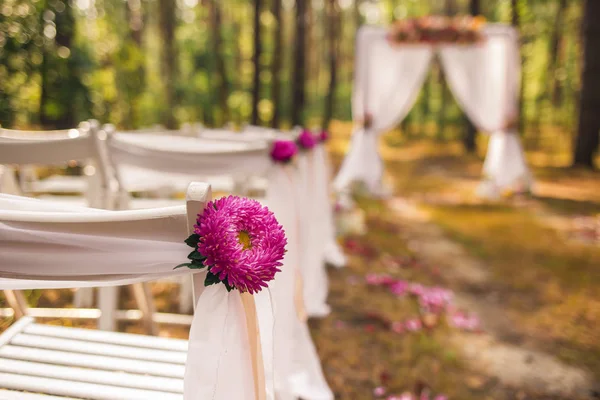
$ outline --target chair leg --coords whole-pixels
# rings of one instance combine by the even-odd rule
[[[179,312],[182,314],[187,314],[193,310],[193,288],[192,277],[188,275],[185,275],[181,277],[179,296]]]
[[[15,314],[15,318],[18,319],[26,315],[28,307],[27,302],[22,292],[18,290],[4,290],[4,294],[9,305],[13,309]]]
[[[150,284],[146,282],[142,283],[134,284],[130,286],[130,287],[138,307],[142,313],[142,319],[146,333],[157,336],[159,333],[158,325],[154,322],[153,317],[156,312],[150,288]]]
[[[80,288],[75,291],[73,303],[75,308],[91,308],[93,304],[93,288]]]
[[[112,286],[99,288],[98,308],[100,309],[101,313],[98,323],[98,329],[102,330],[111,331],[116,330],[116,312],[118,296],[118,287]]]

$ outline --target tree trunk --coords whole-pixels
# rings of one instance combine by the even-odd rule
[[[306,67],[305,56],[306,22],[307,0],[296,0],[296,30],[294,50],[294,62],[292,80],[292,102],[291,119],[292,125],[301,125],[303,121],[302,114],[305,102],[305,69]]]
[[[524,91],[525,83],[523,79],[523,68],[521,68],[521,77],[520,82],[521,82],[519,94],[518,99],[518,129],[522,134],[524,131],[525,124],[524,105]],[[511,22],[512,26],[516,28],[519,33],[519,49],[521,46],[522,40],[520,36],[520,28],[519,5],[519,0],[511,0]],[[521,61],[523,64],[523,57],[521,57]]]
[[[597,22],[600,18],[600,2],[596,0],[586,0],[584,5],[583,28],[583,49],[584,53],[581,86],[579,124],[574,155],[574,164],[585,167],[593,168],[594,157],[598,149],[599,143],[600,118],[600,26]]]
[[[276,28],[274,31],[274,40],[275,46],[271,68],[272,86],[271,85],[272,91],[273,115],[271,122],[271,126],[274,128],[279,128],[280,110],[280,74],[282,63],[283,41],[283,19],[281,13],[281,0],[273,0],[273,16],[276,22]]]
[[[465,116],[466,129],[465,134],[463,141],[464,146],[466,151],[470,153],[476,153],[476,140],[477,130],[469,118]],[[480,0],[470,0],[469,11],[471,15],[476,16],[481,14],[481,7]]]
[[[252,101],[252,106],[251,125],[259,125],[258,105],[260,100],[260,58],[262,50],[261,37],[261,26],[260,19],[262,0],[254,0],[254,42],[253,63],[254,67],[253,78]]]
[[[129,27],[127,39],[123,41],[123,47],[122,51],[123,57],[127,57],[123,62],[130,65],[133,60],[137,65],[132,68],[126,68],[120,73],[121,77],[121,84],[126,92],[127,112],[124,122],[126,128],[133,129],[136,124],[139,120],[138,105],[138,99],[145,87],[145,75],[144,60],[139,58],[139,54],[144,54],[143,43],[143,34],[144,24],[142,4],[141,0],[128,0],[125,4],[125,12]],[[126,48],[130,43],[138,51],[132,55]]]
[[[79,81],[77,71],[74,67],[74,61],[72,43],[75,36],[75,22],[71,2],[59,3],[52,3],[47,1],[45,5],[43,15],[53,15],[56,32],[55,38],[46,38],[42,54],[41,77],[40,122],[45,128],[63,129],[75,127],[75,104],[73,96]],[[64,5],[61,9],[56,7],[56,4]],[[46,14],[46,10],[52,12]],[[48,24],[52,21],[44,21]]]
[[[229,121],[229,110],[227,102],[229,91],[229,84],[227,78],[225,62],[223,55],[223,51],[221,31],[222,19],[221,6],[218,0],[208,0],[210,8],[210,16],[212,35],[212,42],[213,46],[212,50],[214,59],[214,67],[212,71],[217,79],[215,83],[218,87],[218,103],[222,113],[222,120],[218,122],[222,124]]]
[[[159,0],[159,24],[162,42],[162,58],[161,63],[164,88],[166,110],[166,114],[163,119],[165,126],[170,129],[176,129],[176,122],[174,112],[176,101],[176,89],[175,82],[177,70],[177,60],[175,39],[176,17],[176,3],[172,0]]]
[[[447,121],[447,110],[449,94],[449,89],[447,85],[442,66],[441,61],[437,59],[438,67],[439,80],[441,88],[441,104],[438,117],[438,130],[437,139],[441,140],[445,138],[445,133]],[[454,16],[457,11],[455,0],[446,0],[445,13],[448,16]]]
[[[567,0],[559,0],[559,2],[553,31],[550,42],[550,64],[549,69],[552,80],[552,102],[555,107],[560,107],[562,100],[562,88],[560,80],[558,78],[557,73],[562,45],[562,31],[565,19],[564,19],[567,4]]]
[[[329,53],[329,67],[330,77],[328,91],[325,104],[325,109],[322,127],[323,129],[327,129],[332,118],[335,103],[337,83],[337,72],[338,44],[336,39],[340,37],[339,22],[339,14],[336,0],[329,0],[328,3],[327,15]]]

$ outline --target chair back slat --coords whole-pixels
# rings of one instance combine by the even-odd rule
[[[93,143],[93,138],[86,134],[78,137],[52,140],[26,140],[0,139],[0,164],[25,165],[31,164],[50,165],[65,164],[72,160],[82,161],[96,156],[95,147]]]

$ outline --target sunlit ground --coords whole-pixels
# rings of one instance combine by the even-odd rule
[[[567,155],[558,154],[550,158],[534,152],[528,154],[536,178],[535,195],[531,197],[513,196],[494,202],[482,202],[473,194],[480,177],[483,155],[465,155],[460,144],[430,141],[398,142],[388,138],[382,141],[388,181],[395,186],[395,199],[381,200],[358,197],[358,204],[364,211],[368,228],[367,234],[341,238],[349,259],[348,268],[330,271],[330,301],[333,311],[326,319],[311,321],[311,327],[328,381],[339,399],[372,399],[376,388],[389,394],[428,391],[457,400],[572,399],[577,397],[545,394],[543,388],[534,389],[520,384],[510,385],[464,358],[460,343],[474,341],[483,335],[492,335],[504,343],[549,354],[568,365],[581,368],[597,381],[600,376],[600,243],[578,218],[587,221],[600,213],[600,173],[555,167],[567,163]],[[481,332],[465,332],[447,325],[449,313],[422,314],[414,296],[397,296],[384,287],[366,284],[366,276],[373,273],[387,274],[395,279],[452,290],[456,295],[481,300],[475,309],[483,310]],[[397,198],[405,199],[428,216],[430,223],[439,226],[446,238],[464,248],[465,253],[436,264],[419,251],[419,241],[427,240],[427,232],[415,237],[415,224],[398,215],[393,208]],[[28,291],[30,305],[71,307],[72,291]],[[153,287],[159,311],[176,312],[178,299],[175,285],[160,283]],[[339,164],[348,142],[350,124],[334,125],[330,147],[335,163]],[[459,278],[454,266],[461,265],[462,257],[476,260],[487,277],[474,284]],[[185,338],[188,329],[162,326],[161,335]],[[421,327],[414,332],[395,328],[394,322],[420,321]],[[124,288],[121,303],[122,308],[133,308],[134,304]],[[142,332],[140,325],[121,323],[120,330]],[[55,320],[49,323],[71,325],[73,321]],[[0,331],[12,322],[0,319]],[[93,327],[93,322],[75,324]]]
[[[390,207],[394,200],[386,201],[362,199],[358,202],[366,211],[369,228],[367,235],[359,238],[362,248],[346,250],[353,255],[348,269],[331,273],[333,316],[315,323],[315,335],[330,380],[342,398],[368,398],[374,387],[382,385],[394,393],[401,393],[423,383],[431,387],[434,393],[442,392],[455,399],[478,399],[551,398],[541,392],[502,384],[494,376],[481,372],[462,359],[451,338],[453,331],[441,321],[434,328],[415,334],[395,334],[380,321],[400,321],[419,315],[415,300],[409,297],[398,298],[379,287],[365,285],[365,275],[374,272],[384,272],[399,278],[428,285],[439,285],[482,301],[478,308],[487,311],[486,303],[491,303],[490,314],[482,316],[484,333],[487,325],[492,325],[492,334],[507,343],[549,354],[568,365],[580,367],[591,373],[596,381],[600,376],[600,230],[595,236],[576,222],[600,216],[600,174],[587,171],[546,167],[539,154],[529,153],[528,157],[534,159],[535,196],[511,196],[495,202],[484,202],[473,195],[479,181],[483,154],[471,156],[464,153],[460,144],[421,141],[390,147],[384,138],[382,152],[386,163],[388,179],[395,186],[395,196],[406,199],[427,214],[432,222],[440,226],[447,237],[465,248],[468,256],[480,261],[489,278],[475,284],[455,279],[448,266],[424,262],[412,249],[408,223],[395,215]],[[345,126],[334,134],[331,148],[334,154],[342,154],[347,143]],[[552,164],[567,164],[567,154],[551,157]],[[494,321],[493,310],[501,310],[502,321]]]

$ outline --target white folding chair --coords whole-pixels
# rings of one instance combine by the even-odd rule
[[[211,393],[216,400],[265,398],[271,400],[272,367],[270,363],[262,363],[259,350],[269,357],[272,306],[268,297],[245,296],[236,291],[229,293],[222,284],[205,289],[201,286],[205,273],[199,272],[194,280],[200,320],[193,322],[188,350],[188,341],[40,325],[25,317],[0,335],[0,398],[36,399],[69,398],[98,399],[183,399],[182,393],[187,390],[191,399],[199,393]],[[190,274],[189,270],[174,270],[172,266],[185,259],[190,248],[182,242],[192,230],[197,215],[202,212],[211,196],[210,185],[193,183],[188,191],[186,206],[137,211],[77,212],[56,211],[48,203],[15,196],[0,195],[0,246],[3,256],[0,260],[0,289],[68,287],[72,285],[119,285],[171,275]],[[184,371],[185,363],[191,363],[192,369]],[[16,392],[21,390],[54,396]],[[229,379],[233,375],[237,385],[231,385]],[[201,373],[200,366],[211,373]],[[47,263],[39,263],[45,256]]]
[[[122,186],[120,209],[130,209],[133,202],[141,203],[142,199],[132,199],[127,195],[132,191],[128,184],[141,179],[174,183],[175,188],[189,185],[193,180],[204,180],[223,190],[223,181],[235,182],[254,175],[264,175],[270,164],[267,144],[254,145],[229,142],[205,140],[179,135],[163,135],[156,131],[149,133],[128,133],[116,132],[112,125],[107,125],[103,128],[107,135],[108,152]],[[190,292],[191,288],[189,280],[184,280],[180,285],[180,313],[188,313],[192,307]],[[143,199],[145,207],[182,204],[184,201],[171,198],[163,199]],[[129,173],[140,178],[134,179]],[[227,190],[234,190],[234,185]],[[249,174],[248,169],[255,171]]]
[[[95,171],[94,165],[86,165],[79,159],[79,163],[83,168],[84,175],[80,176],[76,176],[60,174],[54,174],[43,179],[39,179],[36,169],[33,165],[23,165],[19,167],[19,187],[21,192],[27,195],[40,195],[57,194],[83,197],[89,194],[90,180]],[[90,122],[85,122],[81,123],[77,129],[71,129],[47,131],[16,130],[0,128],[0,140],[31,140],[36,141],[55,140],[74,139],[86,134],[90,127]],[[88,196],[88,200],[92,200]]]
[[[66,207],[75,211],[89,204],[92,207],[103,209],[114,209],[119,186],[107,156],[104,133],[99,131],[97,123],[93,121],[89,123],[82,123],[77,131],[53,131],[48,134],[41,132],[19,135],[14,131],[4,131],[4,136],[0,137],[0,163],[11,166],[46,165],[63,165],[72,160],[81,160],[93,165],[95,170],[94,179],[90,181],[93,186],[88,190],[88,198],[62,196],[42,197],[46,200],[51,200],[53,207]],[[103,313],[91,315],[98,318],[99,328],[106,330],[114,330],[116,325],[116,287],[101,288],[99,298],[99,308]],[[142,319],[148,332],[157,333],[158,329],[153,320],[154,309],[147,285],[134,285],[131,289],[142,314]],[[4,294],[18,317],[28,313],[26,302],[18,291],[9,291]],[[76,292],[74,302],[76,307],[89,307],[93,299],[91,290],[80,290]],[[57,314],[37,313],[46,316],[55,316]]]

